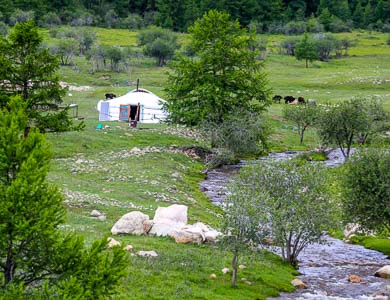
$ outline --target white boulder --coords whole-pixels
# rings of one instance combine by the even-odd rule
[[[137,211],[132,212],[128,213],[121,217],[114,225],[111,230],[111,233],[115,235],[120,234],[134,234],[139,235],[148,233],[153,223],[149,219],[149,217],[141,212]]]
[[[158,254],[154,251],[139,251],[138,250],[137,255],[145,257],[158,257]]]
[[[149,233],[154,234],[158,236],[170,236],[174,231],[179,230],[185,225],[187,224],[187,215],[188,207],[184,205],[179,205],[175,204],[168,207],[158,207],[155,214],[153,221],[153,225]]]
[[[387,265],[383,267],[376,271],[375,276],[379,277],[384,278],[390,279],[390,265]]]

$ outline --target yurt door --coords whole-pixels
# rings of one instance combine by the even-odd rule
[[[131,106],[127,104],[128,105],[120,105],[120,108],[119,121],[122,121],[129,122],[130,112],[130,110]]]

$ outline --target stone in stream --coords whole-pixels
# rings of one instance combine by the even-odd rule
[[[386,265],[375,272],[375,276],[378,277],[390,279],[390,265]]]
[[[348,277],[348,281],[352,283],[360,283],[364,281],[362,278],[356,275],[351,275]]]
[[[295,279],[291,281],[291,284],[295,287],[299,289],[306,289],[307,287],[307,285],[301,280],[297,278],[295,278]]]

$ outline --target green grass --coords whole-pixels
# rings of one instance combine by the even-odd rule
[[[385,254],[386,255],[390,258],[390,239],[388,238],[374,237],[361,236],[357,236],[350,239],[354,243],[355,243],[359,244],[369,249],[371,249],[379,251]]]
[[[127,124],[116,122],[103,122],[110,127],[103,130],[96,130],[98,119],[96,104],[108,92],[122,95],[135,87],[135,82],[139,77],[141,86],[163,97],[167,78],[167,68],[156,68],[154,59],[133,57],[130,71],[120,73],[105,71],[91,73],[91,64],[82,57],[75,57],[75,66],[60,68],[60,78],[74,86],[90,86],[87,91],[69,91],[64,99],[65,103],[76,103],[86,126],[84,131],[48,135],[48,140],[53,146],[54,157],[48,180],[58,186],[64,192],[68,218],[63,231],[75,231],[86,237],[87,243],[110,234],[110,229],[120,216],[132,210],[140,210],[152,218],[157,207],[176,203],[189,205],[189,223],[201,221],[218,228],[222,211],[211,204],[207,197],[199,190],[198,183],[206,177],[202,172],[204,161],[171,150],[180,147],[209,147],[206,141],[189,137],[184,128],[174,128],[163,125],[141,125],[136,129],[130,129]],[[279,292],[293,290],[290,282],[296,272],[272,254],[244,256],[242,261],[248,268],[240,272],[238,289],[230,289],[230,276],[221,274],[222,267],[229,267],[232,255],[210,245],[180,245],[168,238],[120,236],[119,240],[124,244],[132,244],[136,250],[156,250],[160,257],[149,259],[133,256],[129,257],[129,274],[119,289],[117,299],[205,299],[264,299]],[[358,40],[357,46],[349,50],[350,56],[327,62],[315,62],[306,70],[303,62],[277,53],[277,45],[284,36],[265,36],[271,48],[265,64],[270,86],[274,94],[299,96],[314,99],[319,103],[344,101],[354,96],[367,96],[378,95],[390,112],[390,50],[385,44],[386,35],[377,33],[356,32],[339,35]],[[295,124],[284,121],[282,115],[284,104],[272,104],[266,114],[272,132],[269,143],[270,151],[301,150],[310,150],[320,146],[319,138],[311,127],[306,131],[303,145],[299,145],[299,137]],[[125,30],[95,28],[99,44],[129,46],[136,46],[136,33]],[[104,222],[88,217],[93,209],[98,209],[108,217]],[[153,151],[140,155],[128,155],[133,147],[144,149],[155,147]],[[388,249],[385,242],[372,246]],[[217,274],[217,280],[209,279],[211,273]],[[251,281],[253,285],[245,284],[241,277]],[[44,37],[50,42],[47,30]],[[179,38],[183,41],[187,38],[183,35]]]

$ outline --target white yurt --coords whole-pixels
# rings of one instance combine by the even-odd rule
[[[99,121],[123,121],[127,122],[136,121],[142,123],[158,123],[166,118],[166,114],[162,109],[162,103],[165,101],[146,89],[139,88],[134,90],[133,90],[122,96],[105,101],[102,100],[98,102],[97,109],[99,112]]]

